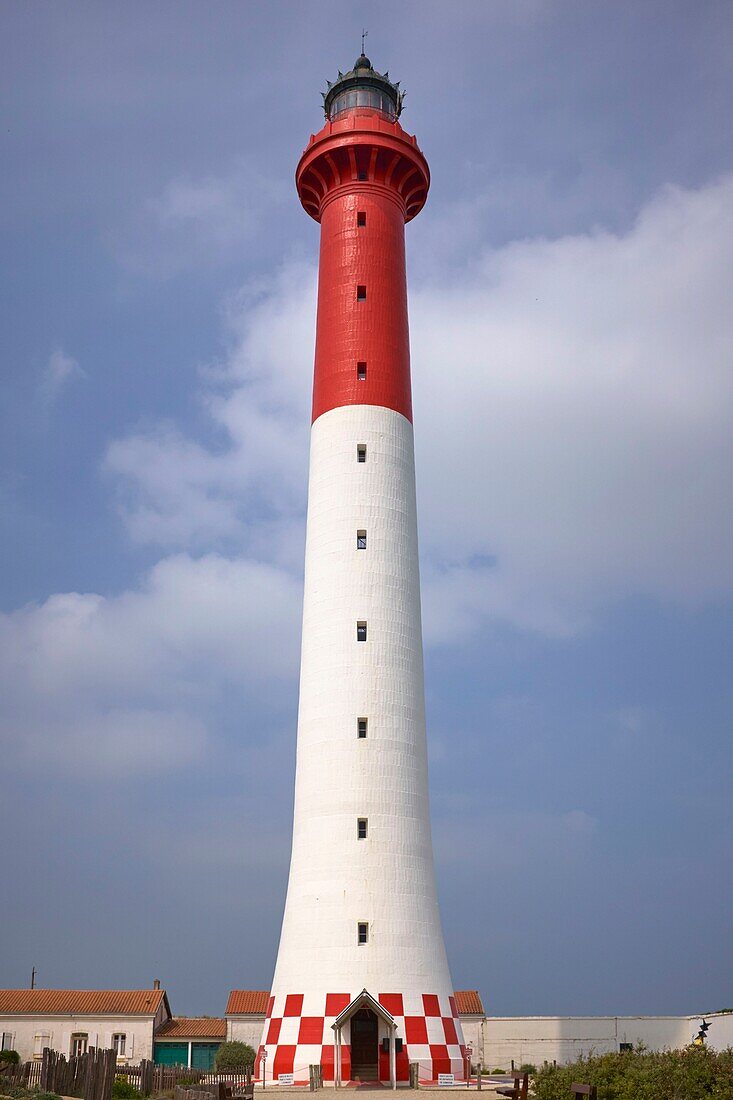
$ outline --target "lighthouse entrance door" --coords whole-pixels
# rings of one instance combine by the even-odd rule
[[[378,1042],[378,1020],[376,1014],[369,1009],[363,1007],[353,1015],[350,1022],[351,1032],[351,1074],[352,1080],[378,1080],[378,1061],[379,1057]]]

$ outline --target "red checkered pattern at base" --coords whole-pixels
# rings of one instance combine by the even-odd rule
[[[295,1081],[308,1082],[310,1064],[321,1064],[324,1081],[334,1081],[334,1033],[331,1026],[338,1015],[351,1003],[355,994],[331,993],[315,997],[298,994],[270,996],[262,1043],[255,1064],[255,1076],[261,1080],[262,1056],[266,1049],[265,1079],[276,1081],[280,1075],[293,1074]],[[442,1002],[436,994],[379,993],[377,1000],[394,1018],[403,1047],[396,1057],[397,1081],[409,1081],[409,1063],[419,1062],[419,1079],[425,1083],[437,1080],[438,1074],[453,1073],[457,1079],[464,1079],[466,1050],[455,1000],[452,996]],[[342,1082],[351,1079],[350,1045],[344,1041],[341,1050]],[[389,1055],[379,1045],[379,1080],[390,1080]]]

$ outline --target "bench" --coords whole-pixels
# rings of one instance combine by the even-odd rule
[[[509,1100],[527,1100],[528,1092],[528,1084],[529,1072],[513,1071],[511,1075],[515,1081],[512,1087],[501,1087],[496,1090],[499,1095],[509,1098]]]
[[[574,1100],[577,1100],[578,1097],[587,1097],[591,1100],[597,1100],[597,1088],[595,1085],[591,1085],[576,1083],[571,1084],[571,1090]]]

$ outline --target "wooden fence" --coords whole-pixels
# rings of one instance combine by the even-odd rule
[[[252,1066],[239,1070],[217,1072],[172,1065],[157,1065],[149,1060],[142,1060],[138,1066],[117,1067],[117,1076],[125,1079],[139,1090],[144,1096],[155,1095],[180,1087],[194,1089],[198,1086],[212,1086],[221,1084],[229,1087],[233,1093],[241,1092],[250,1085],[252,1078]]]
[[[124,1079],[137,1088],[145,1096],[157,1096],[165,1091],[183,1088],[189,1091],[205,1092],[210,1100],[223,1100],[226,1091],[235,1096],[252,1096],[252,1066],[239,1070],[215,1072],[179,1066],[155,1065],[151,1060],[144,1060],[135,1066],[117,1066],[115,1051],[90,1048],[86,1054],[68,1059],[47,1047],[43,1053],[43,1060],[18,1064],[0,1063],[0,1096],[3,1083],[31,1088],[38,1087],[44,1090],[85,1100],[111,1100],[112,1085],[116,1077]],[[198,1096],[190,1096],[184,1100],[201,1100]]]
[[[71,1057],[67,1060],[65,1056],[49,1048],[44,1048],[41,1066],[40,1085],[42,1090],[79,1098],[83,1100],[111,1100],[111,1093],[116,1071],[116,1053],[114,1049],[102,1049],[91,1047],[85,1054]]]
[[[13,1064],[5,1062],[0,1062],[0,1093],[2,1093],[2,1084],[19,1085],[28,1088],[40,1087],[42,1065],[40,1061],[30,1061],[25,1063]]]

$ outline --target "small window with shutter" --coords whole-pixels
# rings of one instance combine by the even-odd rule
[[[88,1033],[77,1032],[72,1034],[70,1052],[72,1057],[77,1057],[86,1053],[88,1048]]]
[[[43,1050],[51,1046],[51,1037],[50,1033],[44,1032],[36,1033],[34,1037],[34,1059],[38,1059],[42,1058]]]

